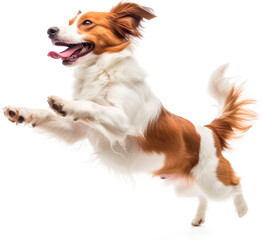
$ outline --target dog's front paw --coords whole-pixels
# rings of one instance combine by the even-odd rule
[[[49,98],[48,96],[48,103],[52,110],[58,114],[65,117],[67,114],[64,108],[64,101],[60,98],[54,96],[50,96]]]
[[[3,110],[6,117],[12,122],[17,123],[15,124],[27,123],[31,123],[33,118],[32,114],[27,113],[27,111],[22,108],[17,108],[9,106],[10,107],[5,107]]]

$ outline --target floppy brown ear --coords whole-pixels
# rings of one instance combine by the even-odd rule
[[[111,20],[112,26],[118,36],[118,37],[126,39],[131,35],[137,37],[141,37],[142,35],[139,30],[140,30],[142,20],[145,19],[149,20],[157,16],[154,15],[154,14],[152,9],[145,7],[139,6],[138,4],[126,2],[121,2],[111,10],[112,16]]]

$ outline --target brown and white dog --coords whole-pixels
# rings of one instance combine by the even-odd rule
[[[67,46],[68,49],[60,53],[50,51],[49,56],[56,59],[62,59],[63,65],[75,65],[75,82],[73,96],[74,100],[65,100],[55,96],[50,96],[47,101],[55,114],[47,110],[41,109],[32,109],[8,106],[4,110],[5,114],[11,122],[32,124],[36,129],[40,129],[69,143],[73,143],[87,138],[92,145],[97,156],[100,160],[118,172],[125,174],[141,171],[149,171],[154,175],[173,183],[178,193],[188,196],[197,197],[199,201],[199,207],[192,223],[195,227],[204,222],[208,198],[221,199],[232,197],[238,214],[241,217],[246,214],[248,208],[243,196],[239,180],[229,162],[222,154],[224,150],[229,148],[229,140],[238,137],[249,129],[256,115],[253,111],[245,109],[245,105],[253,103],[250,99],[240,99],[242,89],[223,76],[228,65],[221,66],[212,76],[210,81],[209,90],[218,102],[220,111],[218,117],[208,125],[195,127],[191,122],[166,110],[145,81],[145,74],[135,59],[132,52],[132,41],[134,37],[141,37],[140,24],[143,19],[151,19],[155,17],[151,9],[140,6],[134,3],[122,2],[108,12],[89,12],[84,14],[79,11],[77,15],[69,21],[69,25],[62,27],[53,27],[47,30],[49,37],[55,46]]]

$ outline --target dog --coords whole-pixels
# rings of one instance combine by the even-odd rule
[[[75,81],[72,101],[55,96],[48,97],[48,103],[54,113],[48,110],[9,106],[3,109],[5,116],[11,121],[17,124],[25,123],[54,136],[70,144],[83,140],[88,139],[100,161],[120,174],[131,174],[135,172],[146,171],[153,175],[173,184],[176,191],[180,194],[190,197],[198,197],[199,205],[195,216],[192,222],[193,227],[204,224],[208,199],[219,199],[232,198],[239,217],[244,216],[248,212],[248,207],[243,195],[239,178],[234,171],[230,163],[223,155],[223,151],[230,148],[230,140],[240,137],[251,127],[256,117],[256,113],[246,108],[247,104],[253,104],[255,100],[242,98],[242,85],[238,85],[224,76],[228,65],[223,65],[214,72],[210,79],[209,90],[213,97],[217,100],[219,108],[218,116],[209,124],[204,126],[194,126],[190,121],[167,111],[145,81],[145,74],[133,55],[132,43],[135,38],[141,38],[141,22],[156,17],[152,9],[128,2],[122,2],[107,12],[92,12],[82,13],[80,10],[67,26],[49,28],[47,32],[50,39],[55,46],[67,46],[66,50],[59,53],[52,51],[47,54],[52,58],[61,59],[64,66],[75,66]]]

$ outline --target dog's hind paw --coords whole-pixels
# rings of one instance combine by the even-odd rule
[[[234,202],[236,210],[237,213],[240,218],[244,216],[248,211],[248,206],[246,202],[243,197],[243,195],[239,194],[241,195],[237,195],[234,200]]]
[[[196,216],[193,220],[191,224],[193,224],[191,225],[195,227],[199,226],[205,222],[205,221],[204,217],[200,218],[202,217]]]

